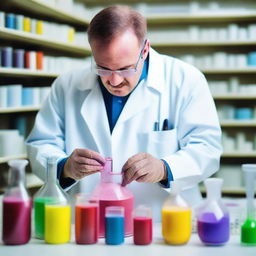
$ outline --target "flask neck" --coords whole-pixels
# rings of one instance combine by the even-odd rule
[[[25,187],[25,167],[19,167],[21,168],[13,167],[12,167],[9,172],[8,185],[10,187]]]
[[[48,162],[47,164],[47,168],[46,183],[58,184],[57,183],[57,163],[53,162]]]

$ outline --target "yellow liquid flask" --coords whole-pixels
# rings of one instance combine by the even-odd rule
[[[57,162],[55,157],[51,157],[47,159],[47,172],[46,179],[45,183],[35,195],[34,198],[34,224],[35,236],[40,239],[44,239],[48,243],[64,243],[69,241],[70,235],[66,235],[71,232],[70,231],[71,220],[70,219],[71,212],[70,207],[68,200],[68,196],[61,188],[57,179]]]
[[[188,242],[190,238],[191,234],[191,228],[192,224],[191,215],[191,209],[185,200],[181,197],[180,192],[180,184],[176,181],[171,183],[171,194],[164,203],[162,210],[162,234],[164,239],[167,244],[178,245],[184,244]]]

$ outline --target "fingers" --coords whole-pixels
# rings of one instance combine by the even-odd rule
[[[140,178],[141,178],[147,174],[149,170],[148,165],[148,160],[145,158],[142,159],[137,161],[132,164],[134,165],[129,165],[127,164],[127,166],[131,166],[127,169],[123,168],[123,180],[122,185],[126,185],[130,183],[135,180],[137,180]],[[139,159],[141,158],[136,158]]]
[[[104,157],[102,157],[99,153],[92,150],[86,149],[75,149],[75,153],[80,157],[83,158],[87,158],[97,162],[101,165],[105,164],[106,161]]]

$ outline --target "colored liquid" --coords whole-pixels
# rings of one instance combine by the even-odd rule
[[[47,243],[54,244],[66,243],[70,240],[71,220],[71,207],[69,206],[49,205],[45,205],[45,240]]]
[[[250,245],[256,245],[256,220],[254,219],[249,219],[248,217],[244,223],[241,228],[241,243],[247,244]]]
[[[21,199],[9,198],[5,198],[3,201],[3,229],[2,238],[4,243],[10,245],[16,245],[23,244],[27,243],[30,239],[31,235],[31,211],[32,205],[31,200],[27,201],[22,201]]]
[[[37,238],[44,239],[45,227],[45,204],[48,203],[53,202],[53,199],[49,198],[36,198],[34,202],[34,216],[35,230],[35,234]]]
[[[116,245],[120,244],[124,242],[124,217],[122,216],[107,216],[105,219],[105,227],[106,233],[105,238],[106,244],[115,245]]]
[[[151,243],[152,241],[152,218],[144,217],[136,217],[133,219],[134,231],[134,244],[139,245],[147,245]]]
[[[92,244],[97,242],[98,238],[98,206],[94,205],[83,206],[81,205],[77,205],[75,209],[75,233],[76,243],[79,244]]]
[[[105,208],[109,206],[123,206],[125,210],[124,217],[125,215],[125,235],[127,236],[132,235],[133,231],[132,214],[134,203],[134,198],[132,197],[125,200],[100,200],[99,204],[100,208],[100,224],[99,235],[100,237],[104,237],[105,235]]]
[[[230,232],[230,222],[229,217],[226,213],[221,219],[217,220],[214,214],[215,213],[203,213],[197,223],[198,234],[202,242],[207,243],[205,244],[219,245],[225,243],[229,240]]]
[[[173,244],[175,245],[187,243],[189,239],[191,234],[191,210],[188,208],[175,206],[171,206],[169,207],[164,207],[162,210],[162,234],[165,240],[168,244]]]

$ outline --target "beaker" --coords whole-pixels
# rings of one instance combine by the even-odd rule
[[[122,178],[122,173],[116,173],[112,172],[112,158],[106,158],[106,163],[103,170],[101,172],[101,178],[100,182],[96,187],[92,194],[92,198],[99,200],[100,223],[99,226],[99,237],[105,237],[105,208],[109,206],[120,206],[124,207],[125,227],[125,236],[129,236],[132,235],[133,231],[132,215],[134,204],[134,198],[133,193],[129,191],[125,186],[121,186]]]
[[[67,204],[68,202],[67,195],[62,189],[59,184],[57,177],[57,159],[54,157],[49,157],[48,159],[47,157],[47,162],[46,179],[45,184],[38,190],[34,196],[34,218],[35,232],[35,236],[40,239],[44,239],[45,223],[45,204],[48,203],[56,203]]]
[[[221,200],[221,188],[223,183],[223,179],[219,178],[209,178],[204,181],[206,187],[207,195],[206,201],[201,204],[196,210],[197,220],[197,229],[199,237],[204,244],[211,245],[221,245],[225,243],[229,240],[230,234],[230,219],[229,214],[227,209],[224,205]]]
[[[244,170],[245,180],[246,190],[247,210],[247,216],[245,221],[241,228],[241,243],[245,244],[246,245],[256,245],[256,216],[254,198],[254,187],[256,176],[256,164],[243,164],[242,167],[243,172]]]
[[[162,208],[162,234],[164,238],[166,243],[175,245],[187,243],[190,238],[191,234],[191,228],[192,224],[191,215],[191,209],[186,201],[182,197],[180,194],[181,187],[181,183],[177,181],[173,181],[171,184],[171,192],[164,204]]]
[[[8,175],[8,186],[3,197],[3,228],[2,239],[5,244],[10,245],[16,245],[23,244],[27,243],[30,239],[31,235],[31,213],[32,203],[24,184],[25,182],[25,167],[29,162],[26,160],[11,160],[7,163],[10,167]]]

